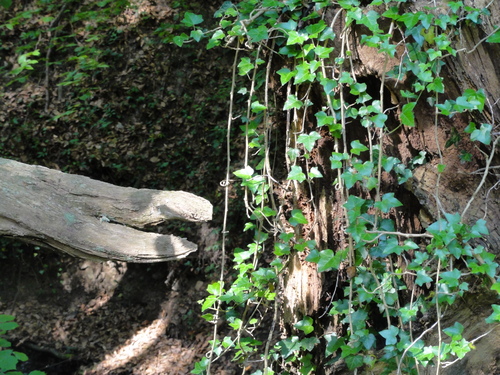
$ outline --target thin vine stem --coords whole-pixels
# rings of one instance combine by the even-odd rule
[[[232,69],[232,76],[230,94],[228,118],[227,123],[226,145],[227,149],[226,156],[226,177],[223,184],[225,193],[224,198],[224,211],[222,231],[221,256],[220,273],[219,281],[220,285],[219,291],[219,295],[221,295],[223,291],[226,259],[227,227],[227,222],[229,210],[229,195],[230,183],[231,161],[231,132],[233,117],[234,94],[236,85],[236,73],[239,50],[236,50]],[[213,356],[216,345],[218,333],[218,323],[221,306],[221,302],[218,298],[216,305],[216,308],[214,316],[214,321],[213,338],[210,352],[208,356],[207,375],[210,375]]]

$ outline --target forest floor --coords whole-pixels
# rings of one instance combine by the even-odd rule
[[[189,374],[198,360],[209,351],[209,339],[212,334],[212,327],[201,318],[200,307],[197,301],[205,297],[208,281],[204,280],[204,275],[182,264],[169,263],[151,264],[130,264],[113,262],[97,263],[76,259],[45,251],[33,254],[29,260],[25,249],[22,253],[23,262],[7,259],[0,262],[0,313],[15,315],[19,328],[9,332],[8,338],[18,350],[28,354],[30,360],[23,364],[22,371],[28,372],[35,369],[45,371],[47,375],[66,374],[100,375],[149,374]],[[232,373],[230,364],[223,361],[215,366],[214,373],[221,374]]]

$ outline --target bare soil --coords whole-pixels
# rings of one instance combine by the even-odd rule
[[[188,260],[183,263],[133,264],[114,262],[96,263],[64,256],[44,250],[40,253],[27,250],[14,254],[4,250],[5,259],[0,262],[0,313],[14,315],[20,327],[9,332],[8,338],[18,350],[27,353],[31,360],[23,364],[22,371],[43,370],[49,375],[64,374],[104,375],[109,374],[189,374],[195,364],[208,350],[212,327],[201,318],[200,307],[197,301],[205,297],[208,281]],[[215,372],[222,374],[231,367],[221,362]]]

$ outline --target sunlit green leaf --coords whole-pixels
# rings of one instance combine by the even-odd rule
[[[251,59],[247,57],[243,57],[238,65],[239,71],[239,75],[246,75],[248,72],[254,68],[254,64],[249,60]]]
[[[287,68],[283,68],[276,72],[280,75],[280,78],[281,84],[285,84],[291,80],[297,73],[297,71],[296,70],[290,71],[291,70]]]
[[[249,166],[246,166],[245,168],[232,172],[238,177],[244,179],[248,179],[252,177],[254,172],[253,168]]]
[[[489,43],[500,43],[500,30],[498,30],[486,40]]]
[[[292,166],[287,178],[289,180],[295,180],[299,182],[304,182],[302,181],[306,180],[306,176],[303,172],[301,167],[296,165],[295,165],[293,166]]]
[[[360,155],[361,152],[369,150],[368,149],[368,148],[357,140],[355,140],[351,142],[351,153],[356,155]]]
[[[305,316],[304,319],[298,322],[294,325],[294,327],[304,332],[306,335],[314,331],[313,320],[311,317],[307,316]]]
[[[489,316],[486,318],[486,322],[489,323],[491,323],[500,322],[500,305],[493,304],[492,306],[493,310],[493,313]]]
[[[322,174],[317,167],[311,167],[311,168],[308,173],[308,177],[311,178],[322,178],[323,176]]]
[[[300,134],[297,140],[298,143],[302,143],[306,149],[306,150],[310,152],[314,147],[315,143],[318,139],[321,139],[321,135],[315,131],[312,132],[308,134]]]
[[[405,104],[402,109],[400,117],[402,124],[411,127],[415,126],[415,120],[414,113],[413,111],[416,104],[416,102],[412,102]]]
[[[200,15],[195,14],[190,12],[186,12],[182,21],[180,22],[183,23],[185,26],[190,27],[199,24],[203,22],[203,17]]]
[[[299,109],[303,106],[303,102],[296,97],[295,95],[291,94],[292,95],[288,95],[288,97],[284,105],[284,110],[295,109]]]

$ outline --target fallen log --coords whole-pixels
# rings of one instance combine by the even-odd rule
[[[50,247],[77,257],[96,260],[116,260],[130,262],[157,262],[180,259],[197,250],[197,245],[183,238],[144,231],[142,229],[174,219],[195,222],[212,220],[212,205],[205,199],[190,193],[181,191],[165,191],[117,186],[83,176],[69,174],[39,166],[33,166],[10,160],[0,158],[0,235],[17,238],[24,241]]]

